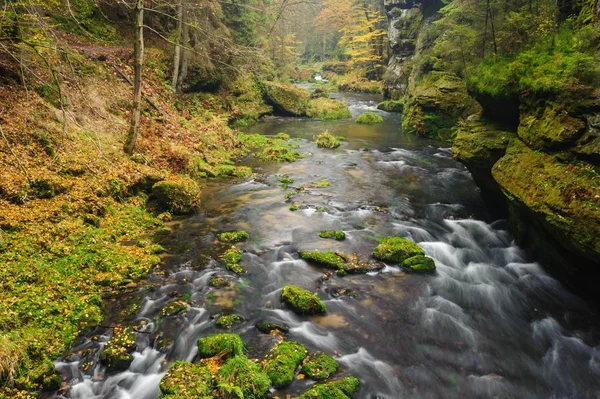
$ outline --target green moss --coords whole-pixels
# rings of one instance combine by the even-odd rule
[[[342,270],[346,268],[346,264],[347,262],[333,251],[327,251],[323,252],[317,251],[298,251],[300,257],[305,260],[309,260],[329,268],[338,269]]]
[[[223,333],[225,334],[218,334],[200,338],[197,343],[199,354],[202,358],[212,357],[218,355],[235,356],[239,356],[243,355],[244,348],[244,344],[239,335],[235,334]]]
[[[289,210],[293,212],[297,211],[299,208],[299,204],[296,202],[295,202],[290,205]]]
[[[247,232],[243,231],[234,231],[230,232],[226,232],[219,234],[219,238],[221,242],[230,243],[235,243],[245,241],[249,239],[249,235]]]
[[[243,356],[238,355],[228,360],[220,369],[217,376],[220,397],[224,399],[253,398],[258,399],[265,398],[269,391],[269,378],[261,370],[258,364],[254,361],[250,360]]]
[[[292,383],[297,368],[307,356],[307,350],[303,345],[296,342],[290,342],[284,341],[271,350],[264,364],[264,370],[270,379],[273,386],[277,388],[284,387]]]
[[[364,112],[358,116],[355,122],[359,124],[376,124],[381,123],[383,122],[383,118],[379,115],[373,112]]]
[[[229,285],[229,283],[226,279],[221,276],[215,275],[213,275],[210,279],[208,284],[212,287],[217,288],[221,288],[225,287]]]
[[[251,152],[259,159],[266,162],[274,161],[283,162],[294,162],[303,157],[303,156],[293,149],[293,145],[287,142],[287,139],[275,138],[272,139],[258,134],[240,134],[240,139]]]
[[[275,135],[275,139],[282,140],[286,141],[290,139],[290,135],[284,132],[280,132]]]
[[[484,169],[490,169],[496,161],[504,155],[509,142],[515,135],[514,133],[489,122],[482,120],[476,120],[463,123],[458,125],[457,134],[454,140],[452,150],[454,158],[470,167],[476,167]]]
[[[320,352],[318,352],[310,356],[310,357],[302,366],[302,372],[310,378],[317,380],[323,380],[328,378],[334,374],[338,370],[338,365],[337,361],[330,356]]]
[[[320,188],[325,188],[329,186],[330,184],[330,182],[328,180],[324,179],[322,180],[316,181],[314,184],[315,187]]]
[[[436,267],[433,259],[429,257],[422,255],[417,255],[404,260],[401,264],[401,266],[415,272],[430,272],[435,271]]]
[[[228,249],[223,255],[223,260],[225,261],[227,269],[237,274],[243,274],[247,272],[239,263],[242,259],[243,251],[235,246]]]
[[[109,370],[126,370],[132,362],[133,358],[131,354],[134,350],[136,346],[135,341],[135,333],[131,327],[121,328],[123,327],[115,327],[113,335],[105,345],[100,355],[100,360]]]
[[[184,301],[178,300],[171,301],[161,309],[161,316],[167,317],[176,316],[183,313],[187,310],[188,304]]]
[[[273,106],[274,110],[280,114],[296,116],[305,116],[310,95],[307,90],[285,84],[270,82],[263,82],[264,88],[263,90],[265,101]]]
[[[210,373],[208,368],[201,365],[183,361],[176,361],[170,364],[165,376],[161,379],[159,387],[163,395],[173,395],[173,399],[178,398],[188,398],[192,397],[202,399],[206,399],[210,397],[212,383]]]
[[[346,104],[336,100],[328,98],[318,98],[309,100],[307,111],[307,116],[314,119],[329,120],[334,120],[348,118],[352,116],[349,109]]]
[[[340,241],[345,240],[346,236],[344,231],[338,230],[326,230],[319,232],[319,237],[326,239],[332,239]]]
[[[325,131],[315,136],[314,138],[316,145],[320,148],[324,148],[333,149],[338,147],[341,145],[341,141],[337,137],[332,135],[327,129]]]
[[[404,110],[404,105],[403,101],[397,100],[387,100],[378,104],[377,108],[388,112],[395,112],[400,113]]]
[[[279,180],[279,181],[281,184],[282,188],[286,189],[290,186],[289,185],[294,183],[294,180],[287,175],[283,175]]]
[[[356,390],[360,384],[359,380],[353,377],[348,377],[340,380],[323,384],[319,384],[315,385],[305,393],[298,397],[298,399],[349,399]]]
[[[419,255],[424,255],[424,251],[415,243],[400,237],[388,237],[381,240],[378,246],[373,251],[373,256],[377,259],[385,261],[400,263],[409,258]]]
[[[216,320],[215,325],[220,328],[228,329],[232,327],[233,324],[238,324],[243,322],[243,318],[240,316],[236,314],[231,314],[229,315],[222,315]]]
[[[309,291],[293,285],[284,286],[281,295],[281,300],[288,305],[295,311],[302,314],[321,314],[326,313],[326,304],[315,294],[313,294]]]
[[[159,204],[171,212],[179,214],[185,214],[190,213],[197,209],[200,203],[200,189],[195,181],[186,177],[181,177],[168,180],[161,181],[153,185],[152,190],[153,195],[156,197]]]
[[[197,157],[192,159],[187,167],[186,172],[191,176],[197,179],[209,177],[229,177],[246,178],[252,175],[252,170],[250,167],[242,166],[236,166],[227,161],[219,163],[210,163],[203,159]]]
[[[375,270],[381,269],[384,266],[380,263],[364,259],[361,255],[356,254],[350,255],[345,254],[340,251],[327,251],[323,252],[317,251],[299,251],[299,254],[302,259],[309,260],[325,267],[335,269],[338,271],[338,275],[342,276],[348,273],[366,273]]]
[[[568,115],[566,112],[557,113],[555,109],[548,107],[543,110],[543,113],[536,115],[525,115],[521,116],[521,122],[518,129],[518,137],[530,147],[536,149],[557,149],[575,141],[584,133],[586,126],[585,121]]]
[[[261,333],[268,334],[276,330],[286,334],[289,332],[289,326],[286,325],[282,323],[276,323],[264,321],[260,321],[255,324],[255,326]]]

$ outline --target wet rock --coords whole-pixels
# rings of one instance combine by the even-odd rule
[[[216,320],[215,325],[216,327],[225,329],[229,329],[231,328],[233,324],[238,324],[243,322],[244,320],[242,317],[236,314],[231,314],[227,315],[222,315]]]
[[[399,113],[403,112],[404,106],[403,102],[399,100],[387,100],[378,104],[377,108],[388,112],[395,112]]]
[[[435,263],[433,259],[429,257],[422,255],[418,255],[409,258],[405,260],[401,263],[401,266],[410,270],[414,272],[419,272],[423,273],[430,272],[434,272],[436,269]]]
[[[326,313],[326,305],[317,295],[312,293],[309,291],[293,285],[284,286],[281,295],[281,300],[293,309],[296,313],[309,315],[316,314],[322,314]]]
[[[165,305],[161,310],[161,315],[164,317],[171,317],[180,315],[187,311],[189,305],[185,301],[181,300],[174,300]]]
[[[243,355],[244,344],[239,335],[235,334],[224,333],[201,338],[198,340],[197,344],[199,356],[203,358],[211,357],[216,355],[225,356],[236,356]]]
[[[341,241],[345,240],[346,236],[344,231],[338,230],[324,230],[319,232],[319,237],[326,239],[332,239],[336,240]]]
[[[255,324],[255,326],[260,332],[265,334],[269,334],[274,331],[279,331],[285,334],[289,333],[289,327],[287,324],[283,323],[279,323],[264,321],[260,321]]]
[[[181,361],[177,361],[170,364],[166,374],[161,380],[159,387],[164,397],[174,398],[205,398],[210,397],[212,381],[210,373],[208,368],[202,365]]]
[[[353,377],[348,377],[341,380],[331,382],[323,384],[319,384],[315,385],[305,393],[298,397],[298,399],[329,399],[333,398],[338,399],[348,399],[357,389],[360,383],[358,379]]]
[[[152,188],[152,193],[157,199],[160,206],[176,214],[188,214],[194,212],[200,204],[200,189],[195,181],[186,177],[175,177],[156,183]]]
[[[263,82],[263,90],[265,101],[274,108],[275,112],[283,115],[298,116],[305,116],[310,95],[307,90],[292,86],[273,82]]]
[[[535,114],[521,116],[520,124],[518,130],[518,137],[531,148],[536,149],[556,149],[562,147],[571,143],[578,139],[584,132],[587,124],[582,119],[573,117],[564,112],[558,112],[550,107],[546,107],[543,111],[539,111]]]
[[[217,275],[213,275],[210,279],[208,283],[209,286],[215,288],[223,288],[229,286],[230,283],[226,279],[221,276]]]
[[[338,367],[337,361],[330,356],[322,352],[318,352],[311,355],[308,360],[303,363],[302,368],[302,372],[310,378],[317,380],[323,380],[328,378],[332,376],[337,371]]]
[[[340,251],[327,251],[323,252],[317,251],[299,251],[299,254],[302,259],[311,261],[325,267],[335,269],[342,275],[346,273],[358,274],[365,273],[382,269],[385,266],[381,263],[372,261],[358,254],[348,255]]]
[[[131,354],[136,349],[135,334],[131,327],[115,327],[113,335],[105,345],[100,355],[100,361],[110,370],[126,370],[132,362],[133,358]]]
[[[261,399],[268,396],[270,382],[268,376],[262,372],[260,367],[256,362],[249,359],[242,355],[237,355],[226,362],[219,370],[217,376],[217,384],[219,387],[219,393],[221,398],[230,398],[237,397]],[[238,388],[243,396],[232,396],[232,392],[231,388]]]
[[[409,240],[399,237],[388,237],[381,240],[379,245],[373,250],[373,256],[377,259],[390,262],[400,263],[409,258],[419,255],[424,255],[424,251],[415,243]]]
[[[302,344],[295,342],[290,342],[284,341],[279,344],[270,351],[264,364],[264,369],[274,387],[278,388],[287,386],[293,381],[296,369],[306,357],[308,352]]]
[[[238,275],[246,273],[246,269],[243,268],[239,263],[242,259],[242,255],[243,251],[235,246],[230,248],[223,254],[222,259],[225,261],[227,269],[233,272]]]
[[[233,231],[231,232],[224,232],[219,235],[219,239],[221,242],[230,243],[236,243],[245,241],[249,239],[249,234],[245,231]]]

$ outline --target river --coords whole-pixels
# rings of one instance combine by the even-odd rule
[[[274,118],[250,127],[248,132],[272,135],[283,131],[290,134],[306,157],[294,163],[258,165],[258,177],[237,183],[211,182],[204,190],[201,214],[171,224],[167,247],[172,251],[165,261],[165,275],[154,274],[130,300],[139,301],[139,310],[132,322],[139,326],[133,364],[125,372],[110,374],[97,362],[98,352],[112,331],[102,327],[82,340],[55,364],[71,386],[69,398],[155,399],[160,393],[158,385],[168,362],[178,359],[194,360],[197,338],[218,332],[213,315],[232,308],[246,320],[231,329],[245,340],[250,358],[262,356],[274,342],[273,336],[262,334],[253,326],[259,319],[289,324],[288,339],[304,343],[310,351],[320,350],[335,357],[341,365],[338,375],[355,375],[362,382],[356,398],[560,398],[600,397],[600,319],[595,309],[545,273],[542,267],[514,242],[503,220],[495,221],[483,203],[467,168],[453,160],[447,145],[400,133],[400,115],[378,111],[384,118],[382,125],[360,126],[349,120],[325,122],[296,118]],[[370,254],[379,236],[398,235],[414,240],[434,259],[438,270],[434,275],[408,274],[392,264],[377,272],[322,279],[324,270],[299,259],[297,252],[302,249],[338,249],[348,253]],[[242,263],[250,272],[240,278],[226,271],[223,265],[210,257],[218,231],[247,230],[251,239],[245,243]],[[326,316],[300,317],[280,304],[279,295],[284,284],[294,284],[317,292],[327,305]],[[350,106],[353,117],[366,110],[375,110],[376,95],[339,94]],[[189,298],[191,306],[183,316],[160,319],[160,309],[173,297]],[[326,129],[345,138],[344,144],[337,150],[318,149],[311,138]],[[303,393],[311,381],[305,378],[274,394],[281,397]],[[344,230],[348,238],[341,242],[320,239],[316,234],[323,229]],[[232,288],[213,289],[207,283],[217,273],[236,283]],[[286,191],[278,181],[285,174],[295,180]],[[301,185],[307,188],[286,201],[284,194]],[[327,179],[329,186],[318,188],[310,183]],[[292,200],[301,205],[296,213],[289,210]]]

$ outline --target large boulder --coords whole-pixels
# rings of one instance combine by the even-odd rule
[[[305,116],[307,111],[308,103],[310,98],[310,94],[307,90],[290,85],[273,82],[263,82],[263,94],[266,102],[273,107],[275,112],[282,115],[297,116]]]
[[[156,198],[160,206],[176,214],[186,214],[191,213],[196,210],[200,203],[200,190],[197,183],[189,177],[173,177],[154,184],[152,188],[152,193]]]

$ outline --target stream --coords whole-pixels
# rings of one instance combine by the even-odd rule
[[[258,173],[256,178],[235,183],[214,181],[204,188],[201,214],[171,223],[165,275],[153,274],[130,300],[139,301],[139,309],[132,322],[139,326],[133,364],[124,372],[108,373],[98,361],[98,353],[111,334],[110,328],[98,328],[55,363],[72,388],[67,395],[74,399],[156,399],[160,394],[158,385],[170,361],[195,359],[197,338],[224,331],[215,327],[215,314],[232,309],[246,320],[231,329],[245,340],[249,357],[262,357],[275,342],[275,336],[260,333],[254,326],[260,319],[290,325],[287,339],[301,342],[312,352],[319,350],[333,356],[341,364],[337,376],[355,375],[362,383],[354,398],[461,398],[465,397],[540,398],[600,398],[600,318],[594,308],[544,272],[543,268],[514,242],[503,220],[494,220],[482,202],[477,188],[466,168],[452,159],[448,145],[401,133],[399,115],[376,110],[377,96],[345,93],[336,95],[351,106],[352,120],[317,121],[300,118],[273,118],[250,127],[248,132],[272,135],[286,131],[307,157],[292,164],[253,164]],[[370,254],[380,236],[398,235],[415,241],[436,261],[436,274],[409,274],[394,265],[366,274],[322,278],[325,270],[299,259],[298,250],[340,250],[346,253]],[[226,270],[223,264],[210,257],[218,232],[245,229],[251,236],[245,244],[242,264],[249,272],[239,277]],[[325,316],[299,316],[280,304],[281,287],[291,283],[318,293],[329,309]],[[326,129],[346,139],[337,150],[317,149],[311,138]],[[181,316],[160,318],[161,308],[174,297],[188,297],[191,307]],[[297,378],[290,387],[272,392],[280,398],[302,394],[313,381]],[[356,125],[353,119],[364,110],[377,111],[385,120],[381,125]],[[346,241],[323,240],[316,233],[323,230],[345,230]],[[216,273],[235,283],[230,288],[214,289],[207,282]],[[285,174],[295,180],[286,191],[278,181]],[[284,195],[303,184],[306,188],[289,200]],[[327,187],[318,188],[310,184],[323,179],[330,181]],[[302,205],[298,211],[289,210],[292,200]]]

